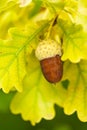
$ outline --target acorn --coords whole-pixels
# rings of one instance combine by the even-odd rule
[[[62,51],[61,50],[61,45],[57,42],[53,40],[49,39],[48,40],[44,40],[40,42],[36,49],[35,54],[38,59],[40,62],[42,72],[47,81],[51,83],[55,83],[60,81],[62,77],[63,73],[63,64],[61,60]]]

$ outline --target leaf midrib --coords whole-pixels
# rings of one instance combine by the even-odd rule
[[[30,35],[27,40],[26,40],[24,45],[17,50],[16,54],[14,54],[14,56],[8,65],[5,67],[4,72],[1,78],[0,77],[0,81],[3,77],[8,71],[8,70],[12,64],[18,57],[18,56],[21,52],[29,43],[31,41],[37,36],[39,32],[43,30],[43,29],[49,25],[48,21],[47,23],[46,23],[38,29],[32,34],[31,33],[31,37]]]

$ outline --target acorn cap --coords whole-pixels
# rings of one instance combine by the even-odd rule
[[[40,61],[47,58],[56,56],[57,55],[61,56],[62,54],[61,49],[61,45],[55,41],[53,40],[49,40],[51,39],[47,40],[44,40],[40,42],[36,49],[35,54],[36,56]]]

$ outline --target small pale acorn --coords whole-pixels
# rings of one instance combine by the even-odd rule
[[[41,41],[36,49],[35,54],[38,59],[39,59],[42,71],[43,74],[47,81],[51,83],[55,83],[61,80],[63,73],[63,64],[61,60],[62,51],[61,50],[61,45],[56,42],[57,41],[52,40],[48,39],[50,40],[45,40]]]

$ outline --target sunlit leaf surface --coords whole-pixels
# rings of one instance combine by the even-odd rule
[[[61,82],[55,85],[56,84],[51,84],[44,78],[39,65],[39,64],[35,57],[34,59],[34,53],[32,56],[31,54],[29,58],[28,58],[30,65],[28,66],[28,70],[29,74],[25,77],[24,82],[24,89],[22,93],[17,93],[15,97],[13,99],[11,105],[11,111],[16,114],[20,113],[22,116],[24,120],[30,120],[33,125],[36,123],[37,123],[43,118],[51,120],[55,115],[54,104],[56,103],[60,105],[61,107],[63,104],[63,100],[65,99],[66,93],[65,89],[62,86]],[[34,62],[35,64],[32,63]]]
[[[87,59],[87,33],[85,32],[84,31],[81,25],[78,25],[69,23],[69,24],[65,22],[60,20],[59,23],[60,27],[63,31],[64,35],[63,33],[63,46],[62,44],[63,51],[62,60],[64,61],[68,59],[72,62],[76,63],[77,62],[78,62],[82,59]]]
[[[33,38],[38,34],[41,29],[42,29],[47,25],[43,25],[45,26],[42,26],[38,29],[32,34],[31,33],[33,30],[32,28],[31,32],[27,31],[29,32],[27,32],[23,30],[18,31],[17,29],[12,29],[10,30],[10,34],[12,38],[11,40],[4,40],[6,41],[1,40],[0,43],[0,49],[1,47],[0,52],[0,88],[2,88],[4,92],[8,93],[14,86],[18,91],[22,91],[22,81],[26,73],[26,63],[25,58],[26,58],[25,54],[25,50],[29,50],[28,47],[28,45]],[[28,36],[29,34],[30,36],[30,37]],[[31,46],[30,49],[31,51]]]
[[[76,111],[77,111],[78,118],[82,121],[85,122],[87,122],[87,61],[82,61],[79,63],[75,64],[69,63],[71,62],[66,62],[64,66],[64,78],[69,80],[70,81],[69,84],[67,92],[67,97],[65,101],[64,102],[64,109],[65,113],[69,115]]]

